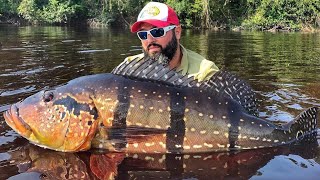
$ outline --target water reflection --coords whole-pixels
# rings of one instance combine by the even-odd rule
[[[33,176],[37,179],[70,179],[172,179],[209,179],[213,177],[217,179],[267,179],[270,177],[297,179],[297,177],[303,177],[305,171],[309,172],[308,177],[316,177],[320,175],[320,164],[311,159],[318,155],[319,147],[308,144],[308,146],[281,147],[256,150],[251,150],[240,152],[218,153],[176,155],[170,154],[135,154],[113,153],[86,152],[80,153],[66,153],[47,150],[29,144],[7,153],[8,160],[10,163],[5,166],[15,167],[20,174],[16,175],[15,173],[2,175],[1,179],[10,177],[19,178],[26,176],[26,173],[34,172]]]
[[[265,149],[261,150],[227,154],[227,153],[177,157],[168,155],[142,156],[96,153],[79,153],[73,154],[53,152],[38,148],[29,146],[27,141],[16,134],[5,123],[0,115],[0,166],[1,172],[0,179],[12,178],[21,179],[28,177],[41,178],[55,178],[64,172],[68,177],[83,176],[93,179],[105,178],[111,176],[121,179],[147,178],[187,178],[210,179],[214,176],[218,178],[262,178],[266,179],[281,173],[294,179],[303,175],[310,179],[319,171],[320,156],[316,153],[320,148],[298,147]],[[304,109],[313,106],[320,106],[320,34],[282,33],[252,32],[223,32],[192,30],[183,30],[182,44],[186,47],[200,53],[217,64],[217,65],[235,73],[250,83],[256,91],[261,102],[260,116],[275,121],[290,121]],[[135,34],[130,34],[128,29],[94,29],[79,27],[17,27],[0,25],[0,112],[4,111],[9,105],[45,88],[59,85],[80,76],[105,72],[109,72],[126,57],[141,52],[140,42]],[[287,168],[283,168],[274,175],[274,171],[282,167],[290,167],[291,171]],[[24,152],[23,158],[19,157],[19,152]],[[20,162],[19,160],[27,159],[27,163]],[[304,173],[303,169],[308,169],[308,174]],[[105,166],[110,167],[106,171]]]

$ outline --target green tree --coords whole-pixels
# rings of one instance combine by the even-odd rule
[[[253,0],[250,0],[249,3],[250,5],[254,4],[256,7],[256,9],[250,11],[251,13],[248,18],[244,21],[243,25],[254,28],[269,29],[275,27],[286,27],[295,30],[301,29],[304,25],[311,26],[320,26],[316,23],[319,21],[320,13],[320,1],[316,0],[262,0],[255,4]]]
[[[16,15],[18,14],[17,9],[21,1],[22,0],[1,0],[0,3],[0,16],[9,16]]]
[[[64,23],[70,20],[70,19],[75,13],[78,6],[77,4],[73,4],[71,0],[22,0],[19,7],[18,6],[18,11],[22,16],[23,17],[33,23],[51,23],[49,24],[58,23]]]
[[[298,30],[304,27],[319,27],[320,23],[320,0],[158,0],[158,2],[162,2],[167,4],[174,8],[180,18],[180,22],[184,27],[197,28],[208,28],[215,27],[228,28],[236,26],[240,26],[251,29],[261,29],[263,30],[278,27],[293,30]],[[93,22],[105,25],[130,25],[135,21],[139,12],[149,0],[2,0],[0,3],[0,17],[5,17],[10,18],[10,16],[21,17],[35,24],[39,23],[56,24],[75,22]]]

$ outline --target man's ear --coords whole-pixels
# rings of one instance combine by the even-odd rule
[[[176,26],[175,30],[175,34],[178,41],[179,39],[180,41],[181,35],[182,30],[181,25],[177,25],[179,26]]]

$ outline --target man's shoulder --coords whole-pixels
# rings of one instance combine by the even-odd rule
[[[219,71],[219,69],[215,64],[215,63],[207,59],[201,55],[191,50],[187,49],[185,49],[187,60],[189,65],[188,66],[188,73],[193,76],[200,81],[209,79],[215,72]]]
[[[206,58],[199,54],[189,49],[185,49],[185,51],[187,54],[188,59],[190,59],[197,62],[201,62],[202,60],[206,60]]]

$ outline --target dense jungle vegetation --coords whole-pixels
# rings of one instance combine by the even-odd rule
[[[163,2],[168,4],[175,9],[180,19],[183,26],[189,28],[247,29],[252,29],[267,30],[278,29],[291,31],[302,30],[312,30],[320,26],[320,0],[160,0],[157,2]],[[55,25],[68,24],[81,24],[85,23],[94,26],[113,26],[117,25],[128,26],[134,22],[139,12],[145,4],[150,1],[144,0],[0,0],[0,21],[3,23],[12,23],[19,24],[23,22],[33,24],[51,24]]]

